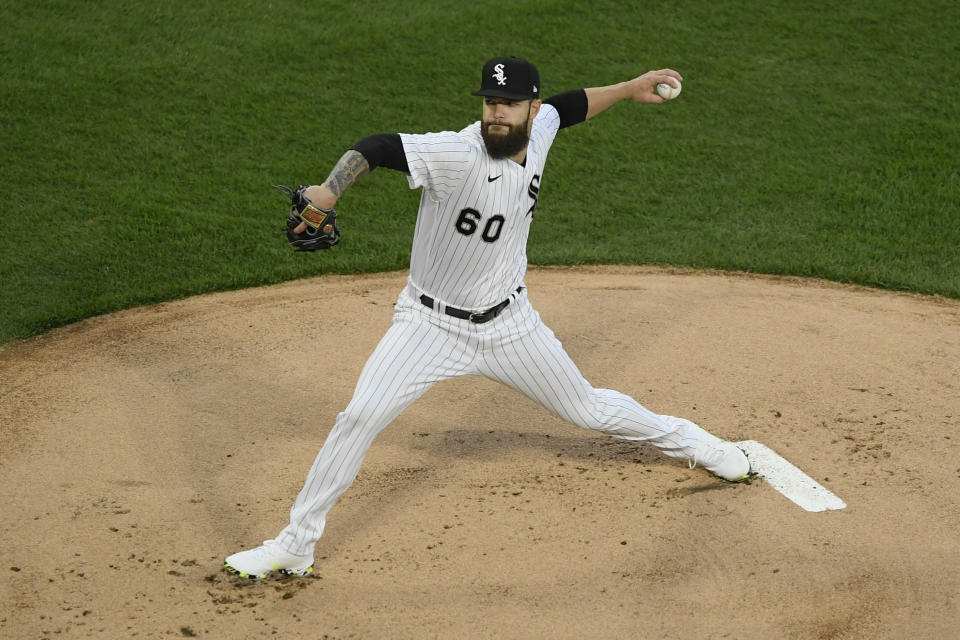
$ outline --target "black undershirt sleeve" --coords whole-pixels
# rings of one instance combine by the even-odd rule
[[[377,134],[366,137],[355,144],[351,149],[360,152],[368,162],[371,171],[377,167],[382,166],[409,174],[409,170],[400,134]]]
[[[584,89],[579,89],[561,93],[550,97],[545,102],[557,109],[560,119],[560,129],[585,121],[588,108],[588,100]]]

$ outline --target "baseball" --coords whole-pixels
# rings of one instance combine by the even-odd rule
[[[673,81],[677,83],[675,88],[668,83],[659,83],[656,87],[656,93],[666,100],[672,99],[678,96],[683,88],[680,82],[674,78]]]

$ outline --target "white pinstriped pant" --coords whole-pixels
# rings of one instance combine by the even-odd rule
[[[681,450],[700,429],[688,421],[651,412],[629,396],[610,389],[595,389],[587,382],[554,335],[531,306],[524,289],[497,318],[482,325],[441,314],[422,305],[410,285],[399,296],[392,325],[365,364],[350,403],[338,416],[335,425],[317,456],[290,513],[290,524],[275,538],[282,548],[296,555],[310,555],[323,532],[327,512],[355,478],[373,439],[396,417],[437,382],[462,375],[482,375],[520,391],[571,423],[624,439],[649,442],[671,457],[686,457]]]

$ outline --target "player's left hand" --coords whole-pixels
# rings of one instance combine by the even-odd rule
[[[631,98],[635,101],[645,103],[662,103],[666,101],[656,93],[656,86],[660,83],[666,83],[674,86],[673,79],[681,83],[683,80],[682,76],[674,70],[668,68],[654,71],[650,71],[630,81],[629,80]]]
[[[285,228],[288,243],[298,251],[313,251],[333,248],[339,241],[340,233],[337,223],[337,211],[332,208],[322,208],[315,205],[305,193],[309,187],[302,185],[295,191],[282,185],[274,185],[289,196],[292,201]]]

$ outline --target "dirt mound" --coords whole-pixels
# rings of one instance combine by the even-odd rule
[[[722,437],[763,441],[843,499],[845,510],[806,513],[763,482],[731,486],[642,445],[617,441],[568,425],[513,391],[477,377],[441,383],[396,420],[375,442],[356,481],[332,512],[312,578],[250,582],[221,572],[222,557],[278,534],[301,484],[337,413],[347,404],[362,365],[387,327],[406,273],[311,279],[272,287],[199,297],[98,318],[0,349],[0,636],[7,638],[77,637],[544,638],[951,638],[960,614],[960,303],[800,280],[633,268],[532,269],[527,277],[532,302],[594,385],[622,390],[655,411],[691,418]]]

